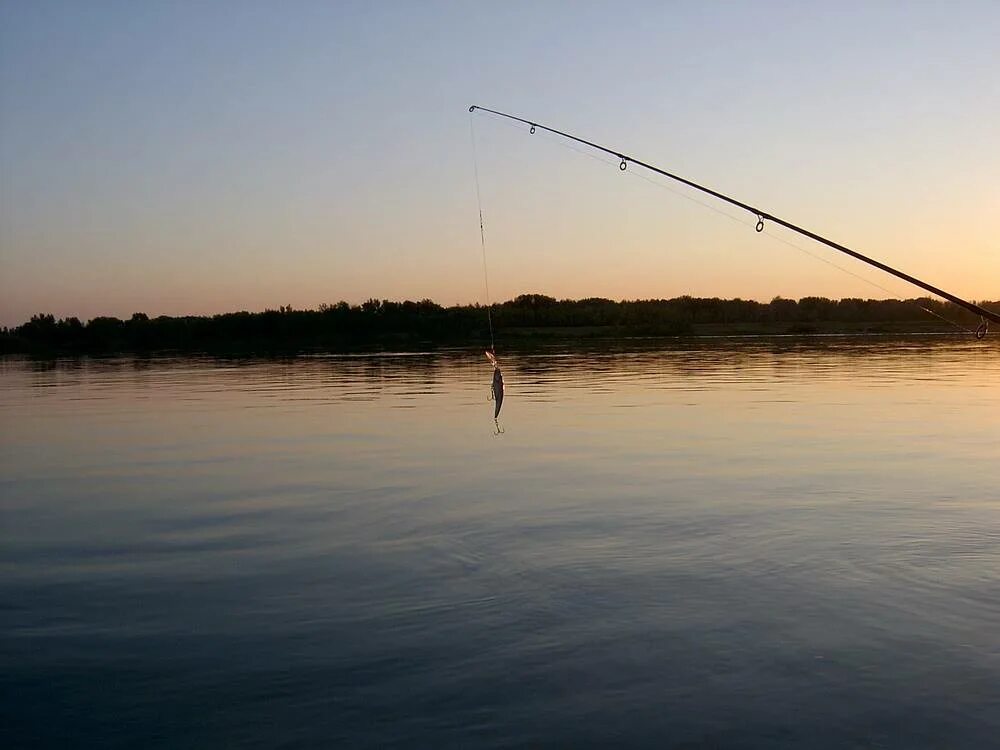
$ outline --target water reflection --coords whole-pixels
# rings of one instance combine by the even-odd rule
[[[248,745],[449,746],[561,745],[896,747],[988,746],[1000,732],[1000,651],[997,646],[1000,501],[999,345],[987,338],[861,338],[682,341],[504,352],[506,436],[495,441],[482,351],[260,359],[171,358],[0,362],[0,622],[6,735],[22,746]]]

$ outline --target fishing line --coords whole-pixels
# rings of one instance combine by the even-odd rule
[[[918,308],[960,329],[982,338],[987,334],[989,321],[1000,322],[1000,314],[994,313],[849,248],[748,204],[642,161],[606,147],[559,130],[501,112],[473,105],[468,110],[472,114],[478,109],[505,119],[499,121],[508,124],[505,120],[529,125],[529,134],[535,134],[538,129],[580,144],[618,159],[620,171],[627,172],[628,164],[632,163],[737,207],[756,216],[755,230],[759,233],[765,232],[765,220],[770,221],[873,266],[947,300],[980,316],[981,322],[975,332],[909,299]],[[857,278],[892,295],[898,294],[883,286],[836,264],[768,231],[768,236]],[[745,225],[740,219],[673,189],[664,184],[632,171],[636,175],[655,185],[718,213],[738,223]],[[563,141],[558,141],[573,150],[595,158],[596,154],[576,148]],[[597,158],[606,165],[609,160]]]
[[[487,256],[483,215],[478,168],[478,160],[475,133],[474,116],[470,113],[470,134],[472,145],[474,172],[480,232],[486,304],[490,338],[490,350],[495,352],[495,344],[491,310],[491,302],[488,278]]]
[[[645,174],[634,171],[625,171],[628,176],[641,180],[719,215],[744,228],[755,226],[756,222],[745,220],[651,177]],[[809,250],[765,228],[762,233],[772,239],[796,250],[890,295],[905,298],[898,290],[893,290],[866,277]],[[614,161],[599,154],[578,147],[556,136],[544,132],[540,135],[548,142],[596,161],[603,166],[613,165]],[[975,335],[975,331],[952,320],[912,300],[904,299],[907,304],[911,304],[920,310],[945,322],[963,332]],[[523,133],[523,128],[504,122],[506,126]]]
[[[625,171],[628,176],[641,180],[719,215],[745,228],[755,226],[756,222],[748,221],[733,215],[719,208],[670,186],[647,175],[634,171]],[[814,253],[764,228],[763,234],[864,282],[889,294],[898,295],[899,291],[893,291],[830,260]],[[575,146],[556,136],[544,133],[540,134],[546,141],[591,159],[605,166],[612,165],[613,160]],[[506,123],[502,123],[513,129],[523,132],[522,128]]]
[[[485,353],[487,358],[493,366],[493,373],[490,391],[490,399],[495,402],[494,418],[495,436],[503,435],[505,431],[498,421],[504,398],[505,386],[501,369],[496,356],[494,332],[492,320],[492,304],[489,289],[487,256],[483,213],[481,195],[474,121],[470,109],[470,134],[472,146],[475,182],[480,232],[487,314],[489,324],[490,342],[490,347]]]
[[[905,298],[898,290],[893,290],[877,282],[847,268],[775,233],[765,227],[761,233],[772,239],[859,280],[890,295]],[[655,186],[709,210],[743,227],[757,226],[757,222],[747,221],[720,209],[648,176],[634,171],[625,173]],[[912,300],[904,301],[964,332],[975,335],[976,331],[951,320],[928,308]],[[561,144],[579,153],[591,156],[604,164],[613,163],[608,160],[602,159],[567,144]],[[546,139],[559,144],[554,137]]]

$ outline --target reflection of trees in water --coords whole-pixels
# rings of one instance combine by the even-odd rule
[[[951,336],[835,337],[712,337],[659,340],[637,339],[576,347],[561,346],[501,348],[500,358],[511,399],[573,400],[575,389],[611,393],[622,387],[711,390],[752,387],[761,382],[870,378],[884,380],[899,372],[911,377],[915,366],[946,356],[965,359],[975,356],[996,356],[998,342]],[[140,392],[169,393],[175,385],[181,390],[197,387],[210,391],[252,391],[269,398],[319,401],[373,401],[385,397],[415,401],[464,389],[486,400],[493,370],[480,349],[463,348],[415,354],[371,353],[267,357],[201,356],[92,357],[6,360],[15,371],[27,364],[37,384],[85,382],[97,390],[126,378]]]
[[[912,370],[915,361],[940,352],[943,347],[978,350],[982,345],[973,338],[931,336],[723,337],[691,338],[653,341],[637,339],[604,347],[593,344],[576,348],[554,347],[552,351],[540,351],[529,348],[517,349],[506,354],[505,360],[521,388],[560,380],[568,385],[613,384],[617,376],[633,381],[637,373],[654,383],[659,380],[741,382],[757,379],[800,379],[805,369],[815,377],[841,377],[890,369],[898,362],[900,367]]]
[[[370,384],[378,383],[382,387],[405,386],[408,382],[417,384],[422,388],[433,388],[438,382],[443,365],[440,357],[433,353],[424,353],[416,355],[373,354],[356,358],[359,378]],[[340,368],[345,360],[337,360],[337,367]]]

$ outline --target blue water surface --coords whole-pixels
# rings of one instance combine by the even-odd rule
[[[286,360],[179,358],[0,361],[0,707],[5,747],[530,747],[920,748],[997,746],[1000,721],[1000,345],[958,337],[832,339],[709,339],[576,350],[556,348],[500,354],[508,389],[497,437],[488,396],[492,369],[479,352],[300,357]]]

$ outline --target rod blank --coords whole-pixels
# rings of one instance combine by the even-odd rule
[[[590,147],[618,158],[623,171],[629,163],[639,166],[716,198],[753,214],[758,218],[757,231],[762,231],[764,220],[770,221],[886,272],[953,303],[980,316],[985,320],[1000,324],[1000,315],[863,254],[756,207],[627,155],[620,151],[589,141],[566,132],[512,115],[473,104],[469,109],[470,114],[478,110],[528,125],[532,132],[539,128]],[[985,324],[976,333],[981,336],[985,334]]]

